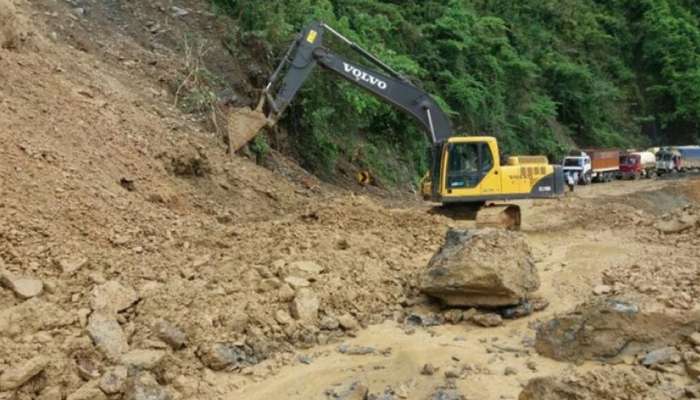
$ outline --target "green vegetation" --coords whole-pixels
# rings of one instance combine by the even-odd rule
[[[393,0],[282,0],[267,3],[255,0],[212,0],[218,10],[236,19],[238,35],[252,34],[265,40],[277,58],[270,59],[270,69],[299,30],[312,19],[323,20],[400,71],[414,78],[446,107],[458,133],[473,134],[482,133],[497,136],[507,153],[540,153],[556,158],[573,146],[623,147],[698,142],[700,115],[700,3],[694,0],[431,0],[404,2]],[[411,119],[348,84],[317,71],[317,79],[310,80],[282,122],[289,131],[303,163],[318,172],[332,171],[338,157],[369,167],[386,182],[398,183],[425,171],[425,138]]]

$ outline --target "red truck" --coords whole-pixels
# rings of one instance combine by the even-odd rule
[[[641,152],[631,152],[625,153],[620,156],[620,171],[623,178],[637,179],[641,177],[651,178],[652,176],[656,175],[656,158],[654,154],[647,151]]]

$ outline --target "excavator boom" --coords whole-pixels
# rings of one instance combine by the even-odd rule
[[[453,135],[449,119],[431,96],[370,53],[323,23],[315,22],[307,27],[291,45],[263,91],[263,96],[256,110],[244,109],[234,114],[230,121],[233,128],[231,134],[231,143],[235,143],[238,149],[255,136],[263,126],[275,124],[295,97],[314,69],[318,66],[360,87],[415,118],[426,133],[431,143],[440,143]],[[375,71],[343,57],[324,47],[324,38],[328,32],[349,46],[363,57],[378,66],[382,71]],[[245,121],[236,123],[236,118]],[[285,76],[280,80],[282,72]]]

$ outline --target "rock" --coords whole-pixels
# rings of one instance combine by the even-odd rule
[[[699,376],[700,378],[700,361],[696,361],[694,362],[687,362],[686,365],[686,372],[694,379],[698,379]]]
[[[375,348],[367,346],[350,346],[346,344],[343,344],[338,347],[338,352],[348,355],[364,355],[373,354],[377,351]]]
[[[138,301],[139,297],[136,291],[129,287],[124,286],[116,281],[109,281],[104,284],[97,286],[92,290],[90,297],[90,305],[93,311],[99,311],[108,315],[115,314],[128,308]]]
[[[107,400],[106,396],[97,386],[95,382],[89,382],[84,385],[76,391],[69,395],[66,400]]]
[[[667,347],[659,349],[647,353],[641,361],[642,365],[646,366],[650,366],[658,364],[667,364],[671,363],[673,364],[677,363],[681,361],[681,354],[673,347]]]
[[[409,325],[414,326],[421,326],[425,327],[438,326],[444,322],[441,316],[435,314],[421,315],[417,313],[412,313],[407,315],[404,322]]]
[[[12,307],[0,308],[0,336],[6,336],[11,337],[15,336],[32,334],[38,331],[45,331],[62,327],[69,325],[76,321],[76,317],[66,312],[55,304],[35,297]]]
[[[1,284],[11,290],[20,298],[26,300],[40,295],[43,290],[43,284],[41,280],[32,278],[23,277],[19,277],[5,270],[0,270],[0,284]]]
[[[598,296],[608,294],[612,291],[612,287],[607,285],[598,285],[593,288],[593,293]]]
[[[97,348],[110,360],[117,361],[121,359],[121,355],[129,350],[129,346],[125,335],[121,327],[114,316],[108,315],[99,312],[95,312],[90,316],[87,328],[88,333]]]
[[[297,290],[297,289],[310,287],[310,282],[306,279],[294,276],[289,276],[284,279],[285,284],[286,283],[294,289]]]
[[[346,313],[338,317],[338,322],[340,326],[341,327],[345,330],[349,331],[353,331],[359,329],[360,326],[356,319],[351,315],[348,313]]]
[[[181,349],[185,347],[187,343],[187,334],[178,327],[164,320],[160,320],[155,325],[155,330],[156,336],[164,342],[168,344],[172,349],[177,350]]]
[[[197,354],[204,365],[213,370],[222,370],[226,368],[239,368],[256,364],[258,360],[251,353],[250,349],[240,345],[221,343],[215,343],[202,346],[198,349]]]
[[[452,324],[457,324],[461,322],[464,318],[464,313],[462,310],[456,309],[450,309],[443,313],[444,320]]]
[[[82,268],[88,263],[88,259],[83,257],[77,257],[73,258],[66,258],[58,260],[58,264],[64,274],[72,274]]]
[[[608,400],[631,399],[660,400],[669,400],[674,399],[660,386],[656,386],[660,380],[652,372],[642,368],[630,370],[606,367],[580,374],[568,374],[558,377],[540,377],[531,379],[524,388],[517,399],[522,400]]]
[[[471,306],[494,307],[518,305],[539,287],[540,282],[530,249],[521,233],[493,229],[463,230],[450,229],[447,234],[445,244],[430,261],[427,270],[419,277],[419,286],[422,292],[440,299],[445,303],[452,306]]]
[[[483,327],[494,327],[499,326],[503,324],[503,320],[501,316],[497,314],[493,313],[483,313],[481,314],[477,314],[472,317],[471,321],[476,324]]]
[[[700,316],[692,312],[668,312],[666,308],[655,304],[653,299],[644,300],[640,298],[635,301],[616,298],[595,298],[589,302],[579,305],[573,312],[558,316],[540,325],[537,330],[535,348],[539,354],[561,361],[580,362],[584,360],[592,360],[609,359],[636,354],[641,351],[650,351],[679,342],[689,334],[700,321]],[[639,304],[643,304],[646,308],[642,309]]]
[[[515,368],[511,367],[506,367],[504,370],[504,375],[507,376],[517,375],[517,371]]]
[[[465,396],[455,389],[442,388],[438,388],[430,397],[431,400],[466,400]]]
[[[303,322],[312,323],[316,321],[320,304],[318,297],[312,290],[305,288],[298,290],[294,299],[291,303],[290,308],[291,314],[295,319],[303,321]]]
[[[294,322],[292,318],[288,312],[284,310],[277,310],[275,314],[275,320],[281,325],[286,326],[291,324]]]
[[[81,378],[86,381],[90,381],[96,379],[100,377],[100,372],[98,364],[94,359],[87,354],[81,352],[75,356],[76,366],[77,364],[78,373]]]
[[[23,364],[14,366],[4,371],[0,377],[0,392],[12,390],[19,388],[35,376],[42,372],[49,364],[48,358],[42,356],[38,356],[23,363]]]
[[[338,319],[332,316],[326,316],[321,319],[319,326],[322,329],[331,331],[333,330],[337,330],[340,326]]]
[[[36,400],[63,400],[63,394],[61,390],[60,386],[49,386],[42,391]]]
[[[696,346],[700,346],[700,332],[693,332],[688,338],[689,342],[694,345]]]
[[[127,368],[123,366],[117,366],[107,370],[100,379],[99,384],[100,389],[105,393],[111,395],[121,393],[125,390],[125,388],[128,372]]]
[[[298,261],[290,263],[287,267],[287,271],[289,276],[294,276],[305,279],[312,282],[317,280],[319,276],[325,269],[317,263],[313,261]]]
[[[694,384],[696,385],[687,386],[684,391],[685,391],[685,395],[689,398],[694,399],[700,399],[700,384]]]
[[[182,8],[176,6],[172,6],[171,8],[172,12],[172,16],[176,18],[179,17],[185,16],[189,14],[189,11],[186,10]]]
[[[127,386],[125,391],[124,400],[171,400],[171,397],[167,390],[159,385],[155,378],[150,373],[142,372],[127,381]]]
[[[692,228],[698,224],[698,217],[696,216],[684,214],[684,215],[667,220],[663,220],[659,221],[654,225],[657,230],[662,233],[667,234],[675,234],[683,232]]]
[[[428,363],[425,363],[420,372],[422,376],[423,375],[432,376],[437,370],[432,364]]]
[[[353,383],[347,391],[336,394],[332,397],[335,399],[342,400],[368,400],[369,389],[365,386],[359,383]]]
[[[158,350],[149,350],[135,349],[137,350],[132,350],[122,356],[121,360],[123,364],[129,368],[136,368],[142,370],[152,370],[160,365],[166,353]]]

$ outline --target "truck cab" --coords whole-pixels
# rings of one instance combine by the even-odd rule
[[[656,167],[657,173],[661,174],[682,171],[682,158],[681,153],[674,149],[667,148],[665,149],[661,149],[656,155]]]
[[[577,183],[586,185],[592,183],[592,175],[591,158],[584,152],[583,152],[565,157],[562,163],[563,171],[568,181],[570,179]]]

